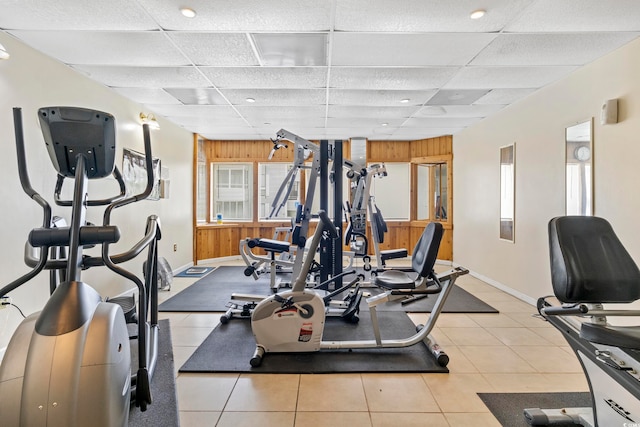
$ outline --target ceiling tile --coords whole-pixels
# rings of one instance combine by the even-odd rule
[[[211,88],[166,88],[165,91],[177,99],[182,103],[186,105],[228,105],[228,101],[215,89]]]
[[[126,88],[114,87],[113,89],[122,95],[136,102],[143,104],[180,104],[180,102],[161,88]]]
[[[322,89],[222,89],[221,92],[233,105],[245,105],[248,103],[247,98],[254,99],[255,104],[273,106],[288,106],[323,105],[326,103],[326,90]]]
[[[495,38],[496,34],[439,33],[433,34],[341,33],[334,33],[333,38],[332,56],[331,65],[336,66],[436,66],[465,65]]]
[[[409,119],[404,123],[404,127],[409,128],[464,128],[482,119],[481,117],[415,117]]]
[[[427,105],[434,105],[438,106],[447,105],[469,105],[473,103],[478,99],[486,94],[489,91],[486,89],[446,89],[442,90],[439,90],[433,97],[428,100]]]
[[[339,118],[342,117],[366,117],[384,119],[389,119],[406,118],[410,117],[421,108],[418,106],[404,106],[404,104],[399,104],[403,106],[396,107],[374,106],[343,106],[329,105],[328,112],[329,117]]]
[[[143,88],[164,87],[206,87],[210,83],[193,67],[135,67],[113,66],[74,65],[73,67],[89,77],[108,86],[119,87],[139,87]]]
[[[398,90],[360,90],[332,89],[329,93],[329,104],[335,105],[372,106],[396,106],[401,105],[401,100],[410,100],[405,104],[412,105],[422,105],[435,94],[435,90],[420,91]]]
[[[465,129],[461,127],[462,128],[401,128],[396,130],[393,134],[393,140],[400,139],[416,140],[448,135],[454,135],[461,130]]]
[[[255,88],[259,89],[308,88],[321,88],[326,87],[327,75],[327,67],[200,67],[200,69],[215,86],[219,88],[232,88],[236,89]]]
[[[249,120],[260,120],[272,122],[276,122],[281,119],[292,119],[299,118],[303,119],[312,118],[320,118],[324,119],[326,110],[325,106],[263,106],[253,104],[249,105],[241,105],[235,106],[238,112]]]
[[[587,34],[567,33],[559,34],[503,34],[496,39],[471,62],[471,65],[510,66],[531,65],[582,65],[588,63],[605,54],[620,47],[638,36],[638,33],[591,33]]]
[[[126,0],[94,1],[59,0],[55,1],[25,0],[2,0],[0,4],[0,28],[7,29],[38,30],[111,30],[115,31],[124,30],[152,30],[159,29],[154,21],[137,2]]]
[[[459,89],[463,89],[484,88],[488,89],[495,88],[538,88],[560,79],[578,68],[574,66],[550,66],[548,67],[466,67],[462,69],[450,80],[443,86],[444,88]]]
[[[295,128],[299,129],[314,128],[322,128],[325,124],[325,119],[322,117],[318,117],[314,118],[295,118],[268,120],[262,120],[259,118],[247,118],[250,124],[260,132],[264,133],[266,129],[273,129],[267,133],[272,133],[271,137],[275,139],[276,133],[279,129],[291,129]]]
[[[242,33],[202,33],[180,32],[168,32],[169,37],[173,40],[178,48],[196,65],[225,66],[251,66],[259,64],[247,35]]]
[[[250,35],[254,41],[260,64],[266,66],[282,66],[286,67],[299,66],[327,66],[327,35],[323,33],[295,34],[273,33],[258,33]]]
[[[534,0],[485,0],[480,3],[476,0],[432,0],[428,1],[420,0],[397,0],[391,1],[375,0],[336,1],[336,11],[335,26],[337,31],[398,32],[495,32],[500,30],[526,7]],[[482,19],[474,20],[469,18],[470,12],[480,8],[489,11]]]
[[[510,32],[573,32],[596,31],[640,31],[640,3],[636,0],[617,0],[613,1],[593,0],[538,0],[527,8],[512,22],[505,27],[505,31]]]
[[[400,127],[406,119],[405,118],[389,119],[385,119],[365,117],[338,117],[336,118],[327,118],[327,127],[342,128],[373,128],[390,126],[391,127]]]
[[[329,85],[334,88],[388,90],[421,90],[437,88],[444,84],[460,69],[456,67],[401,68],[391,67],[365,68],[355,67],[333,67],[331,71]]]
[[[163,28],[171,30],[233,32],[240,31],[277,31],[296,32],[325,31],[330,30],[330,21],[331,1],[325,0],[279,0],[275,1],[253,0],[190,0],[187,5],[196,11],[197,16],[191,19],[183,17],[178,9],[186,3],[173,0],[138,0],[149,12],[149,13]]]
[[[242,120],[239,116],[237,111],[233,107],[229,106],[199,105],[176,105],[154,104],[146,104],[147,107],[156,113],[166,117],[171,117],[187,123],[193,123],[188,120],[203,118],[209,120],[214,120],[231,121],[235,119]]]
[[[443,106],[426,106],[422,108],[414,114],[414,117],[486,117],[504,108],[504,105],[447,105]]]
[[[536,91],[538,89],[526,88],[519,88],[517,89],[494,89],[481,98],[476,101],[475,104],[493,104],[508,105],[529,95]]]
[[[67,64],[106,65],[155,66],[177,66],[190,64],[187,58],[161,32],[117,31],[83,31],[81,38],[77,31],[21,31],[17,30],[9,32],[36,49]],[[157,54],[162,51],[162,55]]]

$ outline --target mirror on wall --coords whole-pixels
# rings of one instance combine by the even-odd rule
[[[579,215],[586,216],[593,215],[593,182],[592,151],[593,147],[592,138],[592,119],[567,127],[565,133],[566,155],[565,167],[566,169],[566,215]]]
[[[514,242],[515,200],[515,144],[500,148],[500,239]]]
[[[442,222],[448,221],[450,217],[449,212],[450,205],[449,188],[449,160],[436,159],[432,162],[427,162],[426,158],[421,158],[421,163],[416,163],[416,220],[434,220]]]

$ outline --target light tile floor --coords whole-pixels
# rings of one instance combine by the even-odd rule
[[[450,357],[449,374],[333,374],[329,375],[261,374],[207,374],[177,373],[181,366],[219,322],[220,313],[160,313],[160,317],[171,321],[180,421],[182,427],[221,426],[241,427],[258,425],[263,427],[310,426],[318,427],[451,426],[501,426],[475,393],[482,392],[538,392],[589,391],[579,363],[562,337],[552,326],[534,316],[535,308],[469,275],[458,278],[457,285],[500,310],[499,314],[441,314],[433,334]],[[168,299],[198,279],[175,278],[170,292],[160,292],[161,301]],[[414,323],[424,323],[429,314],[410,314]],[[242,265],[241,261],[227,259],[210,265]],[[437,270],[447,270],[446,266],[439,266]]]

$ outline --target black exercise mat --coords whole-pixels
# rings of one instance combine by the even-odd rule
[[[155,372],[151,384],[151,388],[153,403],[149,406],[145,412],[141,412],[139,408],[133,407],[130,412],[129,421],[129,427],[179,426],[179,418],[176,394],[176,389],[171,334],[169,320],[159,320],[158,358]]]
[[[503,426],[514,427],[528,427],[523,414],[525,408],[559,409],[566,407],[591,407],[592,401],[589,392],[558,392],[556,393],[478,393],[478,395],[496,418]]]
[[[260,367],[254,369],[249,362],[255,350],[255,339],[248,319],[235,319],[225,325],[219,324],[181,368],[179,372],[222,372],[245,373],[302,373],[391,372],[397,373],[418,372],[433,373],[442,372],[446,373],[449,369],[439,366],[425,345],[421,342],[413,346],[402,348],[383,348],[348,350],[325,350],[309,353],[266,353]],[[365,313],[358,324],[350,324],[338,318],[327,318],[323,340],[367,340],[374,339],[369,313]],[[415,334],[415,326],[404,312],[382,312],[378,314],[382,339],[401,339]]]
[[[232,293],[243,293],[263,295],[269,295],[271,291],[269,284],[269,275],[263,275],[257,281],[243,274],[244,267],[236,266],[221,266],[206,276],[161,304],[158,310],[164,312],[219,312],[226,311]],[[443,308],[444,313],[499,313],[496,309],[482,301],[458,286],[454,285]],[[417,301],[403,306],[398,300],[377,306],[377,311],[399,311],[421,313],[430,313],[438,295],[432,295]],[[363,297],[361,305],[361,311],[367,311],[368,307]],[[364,290],[373,294],[381,291],[376,288],[368,288]]]

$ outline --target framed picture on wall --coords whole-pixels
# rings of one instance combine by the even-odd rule
[[[145,163],[145,155],[130,149],[123,148],[123,159],[122,172],[126,187],[126,193],[127,197],[142,193],[146,187],[147,179],[147,173]],[[161,161],[157,158],[153,158],[153,172],[154,186],[148,200],[160,200]]]

